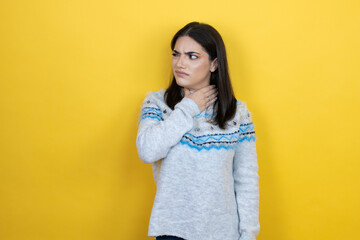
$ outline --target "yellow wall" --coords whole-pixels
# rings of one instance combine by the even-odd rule
[[[15,0],[0,2],[0,239],[5,240],[82,240],[127,239],[131,240],[152,239],[146,237],[149,218],[155,190],[150,165],[142,163],[138,157],[135,144],[137,127],[136,122],[145,93],[167,86],[171,69],[170,41],[174,33],[188,22],[195,20],[211,24],[222,34],[228,51],[230,71],[237,98],[247,102],[256,126],[260,175],[260,240],[358,239],[360,224],[360,163],[359,137],[360,81],[360,5],[358,0],[332,1],[321,0],[289,1],[194,1],[190,0],[176,1],[99,1],[24,1]]]

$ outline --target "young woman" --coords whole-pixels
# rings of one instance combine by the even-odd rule
[[[169,88],[148,93],[143,101],[138,126],[136,145],[140,159],[146,163],[151,163],[156,187],[156,193],[150,219],[148,235],[160,240],[180,239],[191,240],[255,240],[260,230],[259,217],[259,180],[254,125],[249,111],[245,103],[235,98],[229,75],[225,46],[219,33],[210,25],[197,22],[191,22],[178,31],[171,41],[173,77]]]

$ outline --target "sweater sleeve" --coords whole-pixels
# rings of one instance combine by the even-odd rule
[[[198,106],[192,99],[185,97],[174,106],[174,110],[169,113],[168,117],[164,120],[162,110],[156,103],[161,100],[153,94],[155,93],[149,92],[146,96],[142,104],[140,116],[138,124],[138,129],[136,143],[138,154],[141,160],[145,163],[152,163],[165,157],[171,148],[179,142],[185,133],[192,129],[194,122],[193,117],[200,113]]]
[[[260,231],[259,214],[259,181],[257,157],[256,146],[255,142],[256,138],[253,124],[250,113],[245,104],[240,108],[240,132],[238,145],[235,151],[233,164],[234,184],[239,220],[239,230],[240,236],[239,240],[255,240]]]

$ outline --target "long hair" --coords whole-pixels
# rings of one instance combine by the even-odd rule
[[[190,37],[202,46],[209,55],[209,60],[211,61],[217,58],[218,66],[216,70],[210,74],[210,85],[215,85],[218,90],[217,100],[213,106],[213,112],[217,114],[210,119],[213,124],[217,124],[222,129],[226,129],[226,122],[234,117],[236,112],[236,99],[233,91],[229,74],[225,46],[221,36],[212,26],[204,23],[194,22],[190,22],[177,32],[174,36],[171,42],[171,50],[174,50],[175,43],[179,37],[186,36]],[[177,84],[175,77],[172,73],[172,80],[165,92],[165,101],[172,110],[176,104],[182,100],[183,96],[182,91],[182,87]]]

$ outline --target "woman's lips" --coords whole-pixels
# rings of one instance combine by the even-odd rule
[[[180,71],[176,71],[176,74],[180,76],[188,76],[188,74]]]

